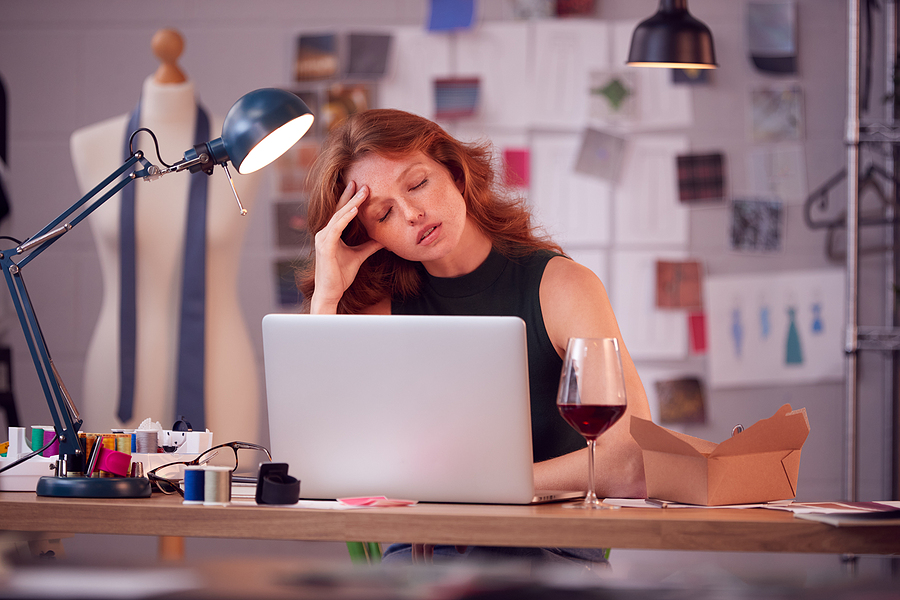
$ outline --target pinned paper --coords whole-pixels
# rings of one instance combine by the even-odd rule
[[[386,73],[392,36],[385,34],[350,34],[348,40],[349,52],[346,75],[352,78],[375,79],[382,77]]]
[[[751,91],[751,125],[752,129],[751,134],[752,141],[757,142],[799,141],[803,136],[802,91],[799,86],[793,85],[782,88],[773,88],[759,89]]]
[[[732,215],[730,236],[731,248],[736,251],[769,253],[782,251],[783,246],[785,214],[782,201],[769,199],[734,199],[732,209]]]
[[[528,187],[530,184],[530,166],[529,161],[530,157],[528,149],[507,148],[503,150],[504,173],[504,181],[506,185],[521,187]]]
[[[706,202],[721,201],[725,198],[725,164],[724,155],[720,153],[707,153],[703,154],[680,155],[676,158],[677,163],[679,198],[681,202],[693,202],[702,201]]]
[[[749,2],[747,6],[747,16],[749,52],[752,63],[761,71],[782,74],[792,74],[797,72],[796,15],[796,4],[793,0],[775,1],[768,0],[764,2]]]
[[[657,286],[656,291],[656,304],[658,308],[669,308],[698,310],[702,308],[701,284],[702,280],[702,268],[700,263],[696,261],[660,261],[656,263]]]
[[[620,174],[625,145],[625,139],[592,129],[587,129],[583,132],[581,147],[575,166],[577,172],[614,182],[618,180]]]
[[[314,35],[301,35],[297,42],[297,52],[295,62],[295,79],[299,81],[323,79],[337,76],[339,72],[339,61],[337,47],[337,38],[335,34],[318,34]]]
[[[686,377],[672,380],[655,382],[660,411],[659,422],[667,424],[690,423],[702,423],[706,421],[704,392],[701,381],[695,377]]]
[[[480,80],[476,78],[441,78],[434,81],[435,115],[436,120],[452,119],[472,116],[476,113],[479,103],[479,96]]]
[[[688,315],[688,327],[689,347],[690,353],[695,355],[706,353],[707,348],[706,325],[705,313],[692,313]]]
[[[474,0],[431,0],[430,15],[428,25],[429,31],[446,31],[471,28],[473,22],[475,5]]]

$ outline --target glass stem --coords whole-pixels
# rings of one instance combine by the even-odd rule
[[[595,479],[594,460],[596,439],[591,439],[587,441],[588,447],[589,475],[589,485],[585,501],[584,503],[594,505],[599,503],[595,492]]]

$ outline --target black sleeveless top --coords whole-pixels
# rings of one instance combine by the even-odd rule
[[[433,277],[420,265],[423,284],[419,295],[403,302],[392,301],[391,312],[395,314],[518,316],[526,323],[534,462],[539,462],[577,450],[585,446],[584,439],[561,418],[556,407],[556,397],[562,365],[562,361],[550,340],[545,328],[540,305],[539,290],[544,270],[549,260],[559,254],[547,251],[539,251],[521,258],[509,259],[493,250],[484,263],[471,273],[455,278]]]

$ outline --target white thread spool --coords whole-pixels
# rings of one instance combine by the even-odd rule
[[[231,469],[227,467],[221,467],[209,466],[205,468],[204,479],[204,505],[227,505],[230,503],[231,491]]]
[[[140,454],[156,454],[158,447],[158,433],[154,430],[137,430],[135,433],[136,452]]]

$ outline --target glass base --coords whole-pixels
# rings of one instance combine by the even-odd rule
[[[591,498],[589,497],[582,501],[578,502],[569,503],[562,505],[567,508],[594,510],[611,510],[618,509],[621,507],[612,505],[606,504],[601,500],[595,497]]]

